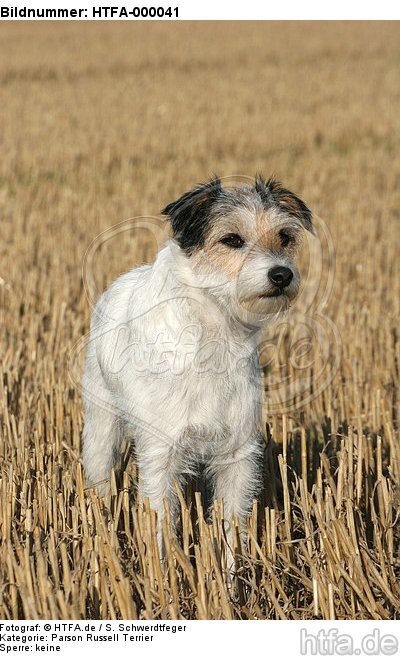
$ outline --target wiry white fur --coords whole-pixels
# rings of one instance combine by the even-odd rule
[[[199,462],[204,462],[213,484],[215,498],[224,500],[225,517],[229,520],[235,515],[243,520],[259,488],[262,445],[259,428],[262,391],[258,368],[257,343],[260,324],[269,316],[287,306],[287,297],[259,298],[268,289],[268,269],[281,263],[292,268],[294,277],[290,288],[294,296],[298,289],[299,280],[297,271],[291,262],[281,254],[266,253],[257,248],[244,264],[240,275],[232,280],[206,266],[194,268],[191,259],[171,240],[159,253],[153,265],[139,267],[118,278],[101,297],[93,314],[83,382],[84,390],[85,420],[83,439],[83,460],[88,483],[97,485],[103,493],[123,435],[134,441],[139,469],[139,490],[142,498],[148,497],[160,520],[164,515],[163,498],[167,496],[173,513],[176,508],[175,480],[182,482],[184,475],[195,472]]]

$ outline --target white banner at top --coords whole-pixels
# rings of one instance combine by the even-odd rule
[[[400,3],[387,0],[358,2],[354,0],[339,0],[324,2],[317,0],[287,0],[280,2],[249,0],[242,2],[202,0],[197,2],[193,0],[92,0],[88,2],[84,0],[0,0],[0,20],[121,20],[125,21],[148,20],[265,20],[392,20],[400,18]]]

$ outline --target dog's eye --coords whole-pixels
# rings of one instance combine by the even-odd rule
[[[279,233],[279,235],[281,242],[282,247],[286,247],[287,246],[293,241],[293,237],[284,230],[280,230]]]
[[[245,243],[243,239],[239,235],[234,233],[230,233],[222,238],[220,241],[222,243],[230,248],[239,249],[243,247]]]

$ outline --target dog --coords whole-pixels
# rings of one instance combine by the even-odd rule
[[[95,486],[104,494],[123,438],[133,440],[139,471],[139,492],[142,499],[148,497],[161,525],[164,514],[164,499],[168,499],[171,515],[176,518],[178,509],[176,485],[182,486],[187,476],[195,474],[201,464],[212,486],[214,500],[223,500],[228,534],[232,518],[237,517],[242,527],[252,502],[258,495],[261,483],[262,433],[260,427],[262,388],[257,349],[262,328],[268,320],[287,310],[299,292],[300,276],[294,262],[305,230],[313,232],[312,213],[304,202],[275,179],[256,175],[254,184],[227,188],[216,178],[189,191],[162,211],[171,223],[172,237],[159,252],[153,264],[140,266],[121,276],[103,293],[94,310],[83,378],[84,413],[83,462],[88,485]]]

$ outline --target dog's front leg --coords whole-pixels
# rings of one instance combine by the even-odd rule
[[[139,468],[139,493],[142,499],[149,498],[150,506],[157,514],[157,531],[160,554],[162,556],[162,523],[165,517],[164,498],[168,501],[173,528],[178,512],[178,501],[174,481],[180,483],[182,474],[181,463],[173,445],[165,442],[152,440],[141,448],[137,447],[137,456]]]
[[[251,506],[253,499],[257,498],[261,484],[261,444],[258,436],[245,445],[224,456],[215,456],[212,460],[209,468],[214,485],[214,500],[223,500],[224,508],[225,529],[230,549],[226,560],[230,568],[233,564],[233,541],[231,533],[231,523],[233,518],[238,517],[242,541],[246,522],[246,516]]]

